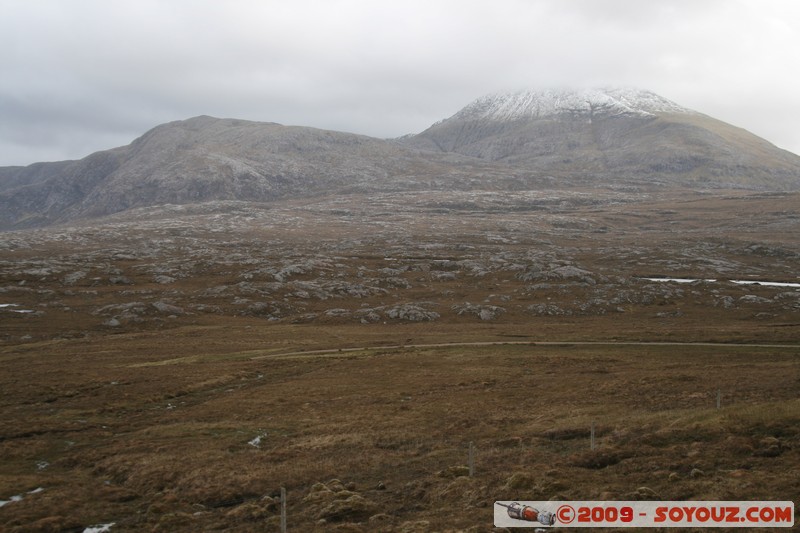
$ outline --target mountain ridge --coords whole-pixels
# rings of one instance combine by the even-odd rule
[[[273,201],[284,198],[371,191],[492,189],[517,190],[548,185],[610,187],[633,183],[637,186],[779,190],[800,190],[800,158],[740,128],[683,107],[652,92],[629,89],[588,89],[579,91],[533,90],[484,96],[418,134],[390,140],[315,128],[203,115],[157,125],[125,146],[94,153],[80,160],[34,164],[27,167],[0,167],[0,229],[36,227],[107,215],[137,207],[222,200]]]

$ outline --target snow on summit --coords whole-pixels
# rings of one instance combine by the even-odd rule
[[[630,115],[651,116],[662,113],[692,113],[694,112],[650,91],[626,88],[608,88],[604,89],[560,90],[528,90],[510,93],[491,94],[478,99],[454,115],[453,119],[473,119],[512,120],[526,118],[538,118],[562,113],[585,114],[601,113],[611,115]]]

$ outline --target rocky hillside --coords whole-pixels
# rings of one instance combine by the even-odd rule
[[[94,154],[81,160],[0,169],[0,227],[27,227],[109,214],[136,207],[167,204],[184,204],[214,200],[269,201],[284,197],[375,188],[384,190],[393,188],[392,178],[400,174],[434,174],[440,170],[432,158],[418,156],[415,151],[397,144],[364,136],[315,129],[203,116],[158,126],[127,146]]]
[[[783,150],[744,130],[683,107],[651,92],[628,89],[593,89],[580,91],[529,91],[485,96],[467,106],[453,116],[434,125],[422,133],[403,139],[410,146],[433,151],[452,152],[540,171],[588,177],[612,179],[622,176],[641,177],[659,184],[680,184],[692,186],[728,186],[758,189],[797,189],[800,185],[800,157]]]
[[[682,107],[653,93],[630,90],[521,92],[484,97],[419,134],[392,141],[311,128],[203,116],[158,126],[127,146],[95,153],[81,160],[0,168],[0,230],[37,227],[113,214],[133,208],[170,204],[188,204],[222,200],[267,201],[330,194],[432,190],[540,190],[545,187],[581,185],[595,187],[637,186],[720,188],[734,187],[761,190],[800,190],[800,159],[743,130]]]

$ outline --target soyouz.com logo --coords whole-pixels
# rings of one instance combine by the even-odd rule
[[[744,528],[765,527],[794,527],[794,503],[790,501],[496,501],[494,508],[494,526],[499,527],[631,527],[740,527]]]

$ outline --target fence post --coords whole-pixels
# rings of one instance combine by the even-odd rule
[[[280,525],[280,529],[281,533],[287,533],[287,525],[286,502],[286,489],[282,486],[280,490],[281,506]]]
[[[595,449],[595,423],[593,420],[591,424],[590,435],[590,448],[593,452]]]
[[[472,441],[470,441],[469,444],[469,455],[468,459],[469,471],[469,477],[473,477],[474,475],[474,445]]]

